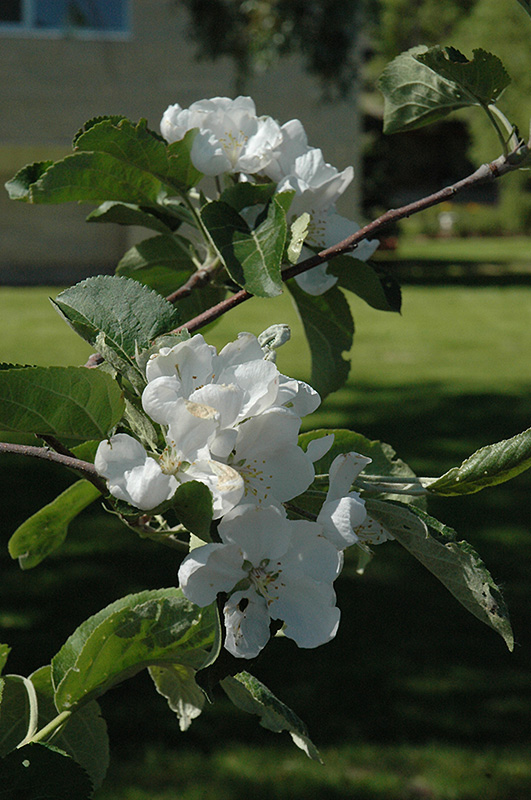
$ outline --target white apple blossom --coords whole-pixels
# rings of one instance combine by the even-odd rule
[[[151,510],[172,497],[179,485],[187,481],[196,480],[205,483],[212,492],[214,518],[218,518],[240,501],[244,490],[243,480],[239,473],[226,464],[212,459],[208,445],[217,428],[217,413],[212,409],[179,398],[174,404],[165,435],[167,446],[161,454],[148,454],[137,440],[127,434],[119,433],[100,443],[97,450],[94,463],[98,473],[107,479],[109,491],[112,495],[142,510]]]
[[[179,584],[186,597],[199,606],[212,604],[220,591],[229,594],[224,610],[226,633],[225,646],[235,657],[254,658],[270,639],[270,620],[278,620],[284,623],[283,633],[304,648],[313,648],[330,641],[336,634],[340,616],[332,584],[342,567],[341,553],[321,535],[321,527],[312,522],[287,520],[282,509],[270,506],[241,505],[224,516],[217,530],[222,543],[208,544],[193,550],[183,561],[179,570]]]
[[[308,233],[298,261],[302,261],[312,256],[315,250],[320,251],[336,245],[357,231],[360,227],[355,223],[341,216],[331,209],[314,210],[308,228]],[[314,296],[322,294],[336,284],[338,280],[336,276],[329,274],[327,264],[323,263],[295,277],[297,284],[307,293]],[[379,246],[379,240],[362,240],[358,245],[355,250],[346,254],[362,261],[368,260]]]
[[[195,102],[187,109],[183,109],[179,104],[169,106],[164,113],[161,122],[161,133],[170,144],[181,139],[188,131],[195,128],[199,129],[192,146],[191,159],[195,167],[205,175],[216,176],[225,173],[236,173],[241,172],[251,174],[259,172],[270,162],[274,149],[282,142],[282,134],[278,123],[269,116],[257,117],[255,105],[250,97],[239,96],[233,100],[227,97],[216,97]]]
[[[354,481],[365,467],[370,463],[372,459],[355,452],[337,455],[331,465],[329,472],[329,487],[326,498],[317,517],[317,523],[321,525],[325,536],[339,549],[343,549],[358,542],[362,544],[378,544],[395,538],[378,522],[367,514],[364,501],[357,491],[349,491]],[[322,440],[317,439],[310,442],[308,448],[316,443]]]
[[[240,333],[235,341],[229,343],[217,354],[215,348],[207,345],[202,335],[198,334],[170,348],[163,348],[149,359],[146,368],[147,386],[144,391],[142,399],[144,410],[155,420],[164,424],[175,398],[182,397],[217,408],[221,415],[223,428],[232,427],[244,419],[261,413],[274,406],[286,406],[295,414],[300,417],[313,412],[320,404],[319,394],[305,382],[292,379],[280,373],[272,360],[268,359],[269,349],[261,347],[257,338],[249,333]],[[220,387],[234,387],[231,394],[223,391]]]

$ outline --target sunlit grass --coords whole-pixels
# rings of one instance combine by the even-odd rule
[[[349,392],[362,384],[393,385],[435,381],[444,383],[447,388],[469,386],[487,390],[494,387],[501,389],[531,381],[531,287],[426,287],[410,286],[404,288],[402,315],[375,311],[356,298],[352,298],[351,306],[356,326],[355,343],[351,354],[352,366],[348,387]],[[3,362],[66,365],[84,363],[91,350],[59,317],[48,298],[58,294],[58,289],[28,288],[4,288],[0,293],[0,313],[3,327],[0,357]],[[292,340],[279,351],[278,365],[285,373],[308,380],[310,376],[310,360],[300,323],[287,293],[279,298],[248,301],[220,320],[206,335],[210,342],[220,347],[244,329],[257,334],[273,322],[285,322],[292,327]],[[335,404],[342,402],[342,395],[336,395]]]

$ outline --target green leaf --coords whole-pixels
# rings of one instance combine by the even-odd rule
[[[333,259],[328,264],[327,272],[337,277],[339,286],[352,292],[368,303],[372,307],[380,310],[398,312],[401,308],[401,294],[399,285],[391,276],[379,274],[372,265],[347,255],[343,255]]]
[[[161,183],[159,179],[148,173],[143,172],[125,162],[122,162],[105,152],[77,152],[51,165],[41,177],[28,188],[28,201],[37,204],[54,204],[66,202],[87,202],[99,204],[107,200],[112,200],[140,204],[156,204],[161,191]]]
[[[270,297],[282,294],[281,264],[287,232],[285,212],[275,198],[269,204],[266,216],[255,229],[251,228],[245,220],[227,203],[216,201],[206,204],[201,211],[201,217],[223,262],[234,281],[255,296]]]
[[[29,201],[30,197],[30,186],[41,178],[41,177],[54,162],[52,160],[48,160],[27,165],[17,172],[15,176],[5,184],[10,199],[16,200]]]
[[[124,410],[124,402],[120,388],[110,376],[97,370],[81,367],[26,367],[28,368],[0,371],[0,427],[5,430],[54,436],[79,441],[105,438],[122,417]]]
[[[177,326],[180,321],[179,313],[169,302],[159,295],[136,281],[124,277],[108,276],[97,276],[85,280],[59,294],[54,303],[63,316],[79,335],[95,347],[99,332],[105,334],[107,345],[116,353],[118,357],[136,367],[135,356],[137,352],[148,348],[156,337],[168,332]]]
[[[148,128],[146,120],[142,119],[136,124],[127,119],[104,118],[79,135],[75,141],[75,149],[110,154],[118,163],[122,162],[128,167],[132,166],[140,173],[155,176],[158,180],[182,191],[186,191],[194,186],[203,175],[193,166],[190,156],[191,149],[197,130],[189,131],[182,140],[169,146],[161,136]]]
[[[513,648],[514,640],[507,610],[501,592],[475,550],[465,541],[458,541],[456,532],[416,507],[374,500],[366,500],[368,514],[379,522],[418,560],[439,579],[442,583],[467,610],[502,636],[511,652]]]
[[[527,13],[527,14],[531,16],[531,4],[530,0],[518,0],[518,1],[522,7]]]
[[[6,675],[0,679],[0,759],[19,745],[25,738],[28,731],[29,711],[29,704],[28,693],[21,675]]]
[[[458,91],[468,94],[474,102],[484,105],[494,104],[506,87],[510,84],[511,80],[500,59],[496,56],[480,48],[473,50],[473,57],[471,61],[455,48],[435,46],[424,53],[418,55],[417,60],[431,69],[439,75],[454,83]]]
[[[154,666],[149,668],[149,672],[158,692],[167,699],[170,709],[175,712],[179,720],[180,731],[186,731],[190,726],[193,720],[199,716],[204,708],[205,696],[195,680],[195,670],[188,666],[180,664],[172,664],[167,666]]]
[[[0,644],[0,675],[4,668],[7,661],[8,656],[11,649],[7,644]]]
[[[90,800],[93,794],[93,787],[87,774],[79,764],[56,748],[46,744],[30,744],[8,754],[0,763],[1,776],[0,791],[0,800],[74,800]]]
[[[220,196],[219,200],[231,206],[235,211],[239,212],[243,209],[255,205],[266,204],[272,197],[275,191],[276,186],[274,183],[256,184],[249,182],[243,182],[232,185],[223,191]]]
[[[295,303],[303,324],[311,353],[312,360],[311,385],[324,397],[342,387],[347,379],[351,362],[344,359],[342,353],[350,351],[353,342],[354,324],[348,303],[340,290],[334,286],[321,296],[311,296],[300,289],[293,279],[286,283]]]
[[[192,258],[192,249],[189,241],[181,236],[167,234],[152,237],[144,240],[128,250],[119,262],[116,271],[118,275],[131,275],[136,271],[160,267],[168,268],[174,271],[177,286],[184,282],[196,268]]]
[[[531,467],[531,428],[513,437],[479,449],[459,466],[451,469],[428,487],[430,492],[437,494],[449,496],[475,493],[487,487],[499,484],[509,480]]]
[[[414,477],[415,473],[404,461],[396,457],[396,453],[392,446],[378,440],[371,440],[361,434],[345,429],[322,429],[300,434],[298,444],[305,452],[310,441],[330,434],[334,434],[334,440],[331,448],[322,458],[315,462],[315,468],[316,474],[328,473],[332,463],[337,456],[344,453],[355,452],[371,458],[371,463],[364,468],[363,473],[370,475],[381,475],[401,477]]]
[[[158,212],[153,208],[145,207],[141,208],[135,204],[110,201],[106,201],[88,215],[86,219],[87,222],[100,222],[139,226],[154,230],[159,233],[168,234],[179,225],[180,221],[168,214],[164,215]],[[159,207],[161,213],[163,209]]]
[[[487,105],[497,99],[510,80],[501,62],[496,56],[479,49],[474,51],[473,60],[469,61],[458,51],[451,47],[445,48],[438,46],[429,49],[421,45],[401,54],[388,65],[380,77],[379,87],[385,97],[384,114],[384,132],[389,134],[420,127],[438,120],[456,109],[473,105]]]
[[[294,743],[300,748],[312,759],[322,763],[321,758],[318,751],[309,738],[306,727],[296,714],[276,697],[263,683],[247,672],[242,672],[233,676],[229,676],[223,679],[220,684],[232,702],[241,710],[260,716],[260,725],[274,732],[281,732],[287,730],[290,734]]]
[[[209,649],[215,644],[218,625],[217,612],[214,605],[201,610],[189,602],[176,587],[142,592],[122,598],[82,623],[52,660],[52,678],[55,689],[55,703],[59,710],[67,709],[97,697],[119,682],[154,664],[177,663],[200,668],[207,658]]]
[[[181,523],[190,531],[204,540],[210,541],[210,527],[213,515],[212,502],[212,495],[207,486],[199,481],[194,481],[183,482],[177,489],[171,500],[171,504],[175,511]]]
[[[71,715],[65,725],[53,738],[53,743],[73,758],[88,774],[96,790],[105,778],[109,763],[109,745],[106,722],[101,715],[100,707],[96,701],[88,703]],[[37,692],[39,713],[38,726],[40,730],[56,717],[58,713],[54,701],[54,693],[51,678],[51,665],[45,665],[29,676]]]
[[[61,546],[67,536],[69,523],[85,508],[96,499],[101,496],[93,484],[85,480],[80,480],[70,486],[51,502],[30,517],[14,532],[9,541],[8,548],[11,558],[19,558],[19,564],[22,569],[29,569],[37,565],[52,552]]]

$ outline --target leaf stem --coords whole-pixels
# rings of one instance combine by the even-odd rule
[[[63,727],[70,717],[74,712],[73,708],[61,712],[41,729],[34,734],[31,738],[26,740],[17,747],[21,747],[25,744],[38,742],[46,739]]]

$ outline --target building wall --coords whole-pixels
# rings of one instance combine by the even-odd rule
[[[146,117],[151,128],[158,129],[160,117],[169,104],[179,102],[183,107],[202,97],[233,94],[233,71],[229,62],[196,62],[194,43],[188,37],[186,16],[176,0],[131,0],[132,29],[130,38],[120,41],[0,36],[0,108],[0,176],[4,182],[26,163],[45,158],[59,158],[69,152],[72,136],[87,119],[100,114],[123,114],[134,120]],[[110,225],[83,223],[90,206],[33,206],[11,201],[3,191],[0,195],[0,282],[5,283],[66,283],[104,271],[110,271],[138,232]],[[356,162],[355,117],[352,101],[330,105],[322,104],[319,83],[305,72],[294,58],[249,82],[248,91],[256,102],[258,113],[273,115],[281,122],[296,116],[302,120],[312,145],[322,147],[326,159],[340,169]],[[343,198],[342,212],[351,218],[354,190]]]

